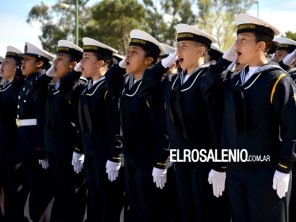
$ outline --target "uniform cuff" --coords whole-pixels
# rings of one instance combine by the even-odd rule
[[[293,165],[292,163],[288,163],[284,161],[279,161],[277,164],[277,170],[283,173],[290,173],[291,169],[292,169]]]

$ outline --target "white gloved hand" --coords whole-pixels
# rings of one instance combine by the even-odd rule
[[[43,169],[48,169],[49,166],[48,159],[44,159],[42,160],[38,160],[39,163]]]
[[[81,72],[82,70],[81,64],[79,61],[79,64],[78,62],[74,68],[75,71],[77,72]]]
[[[121,166],[121,162],[117,162],[109,161],[109,159],[106,163],[106,172],[108,175],[108,180],[112,182],[116,180],[119,174],[119,170]]]
[[[273,189],[276,190],[277,194],[279,197],[280,198],[285,197],[286,193],[287,192],[288,192],[290,176],[290,174],[283,173],[276,170],[274,174],[273,181]]]
[[[231,62],[235,61],[237,55],[236,54],[236,44],[232,44],[224,53],[222,57],[227,60]]]
[[[296,48],[294,51],[290,53],[283,59],[283,63],[288,66],[291,66],[296,58]]]
[[[222,196],[223,192],[225,189],[225,185],[226,173],[224,172],[219,172],[212,169],[209,174],[208,179],[209,184],[212,184],[213,190],[213,195],[217,197]]]
[[[174,53],[170,53],[167,57],[162,59],[161,62],[162,66],[165,68],[169,68],[178,60],[177,53],[177,49]]]
[[[74,170],[77,174],[80,173],[83,168],[84,159],[84,155],[82,154],[78,154],[80,153],[73,152],[72,159],[72,163]]]
[[[55,69],[53,64],[46,72],[46,75],[50,77],[54,77],[55,75]]]
[[[120,67],[124,69],[126,68],[126,61],[127,60],[123,59],[119,62],[119,67]]]
[[[161,169],[154,167],[152,173],[153,178],[153,182],[155,183],[157,188],[163,189],[165,186],[165,184],[167,180],[167,169]]]

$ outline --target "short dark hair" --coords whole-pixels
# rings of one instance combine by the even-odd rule
[[[47,59],[43,57],[34,57],[36,58],[36,62],[42,61],[43,63],[42,67],[40,68],[48,70],[51,66],[51,65],[48,59]]]
[[[152,53],[149,49],[142,47],[143,51],[144,49],[145,55],[144,54],[145,58],[150,57],[154,58],[153,59],[152,65],[153,63],[154,65],[157,61],[158,55],[155,55],[155,53]]]
[[[114,61],[112,55],[113,54],[105,54],[98,52],[93,52],[95,56],[97,59],[98,60],[102,60],[106,63],[108,67],[111,67],[113,65]]]
[[[273,53],[277,50],[277,44],[274,42],[272,37],[266,34],[261,34],[254,32],[255,38],[255,40],[258,44],[261,41],[265,42],[266,45],[265,52],[268,53],[272,54]]]

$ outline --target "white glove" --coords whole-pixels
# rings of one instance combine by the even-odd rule
[[[119,67],[120,67],[124,69],[126,68],[126,61],[127,60],[123,59],[119,62]]]
[[[177,49],[174,53],[170,53],[167,57],[161,60],[161,63],[164,68],[170,68],[177,60],[178,59],[177,54]]]
[[[39,164],[41,165],[43,169],[48,169],[49,166],[48,159],[44,159],[42,160],[38,160]]]
[[[72,163],[74,170],[77,174],[80,173],[83,168],[84,159],[84,155],[82,154],[78,154],[80,153],[73,152],[72,161]]]
[[[46,75],[50,77],[54,77],[55,75],[55,69],[53,64],[46,72]]]
[[[120,167],[121,167],[121,162],[116,162],[110,161],[108,160],[106,164],[106,172],[108,175],[108,180],[112,182],[116,180],[118,176]]]
[[[232,44],[224,53],[222,57],[227,60],[231,62],[235,61],[237,55],[236,54],[236,44]]]
[[[280,198],[285,197],[286,193],[287,192],[288,192],[290,176],[290,174],[283,173],[276,170],[274,174],[273,181],[273,189],[276,190],[277,194],[279,197]]]
[[[81,72],[82,70],[81,64],[79,61],[79,64],[78,62],[74,68],[75,71],[77,72]]]
[[[296,58],[296,48],[294,51],[290,53],[283,59],[283,63],[288,66],[291,66]]]
[[[163,189],[165,186],[165,184],[167,180],[167,169],[161,169],[154,167],[152,173],[153,178],[153,182],[155,183],[157,188]]]
[[[222,196],[222,194],[225,189],[225,185],[226,173],[224,172],[219,172],[212,169],[209,174],[208,179],[209,184],[212,184],[213,190],[213,195],[217,197]]]

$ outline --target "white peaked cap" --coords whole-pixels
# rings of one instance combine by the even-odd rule
[[[24,53],[20,50],[12,46],[7,46],[7,51],[5,52],[9,53],[8,52],[17,54],[21,54]]]
[[[274,41],[280,44],[292,45],[296,45],[296,41],[295,41],[291,39],[282,37],[277,37],[279,38],[274,38]]]
[[[272,36],[272,34],[270,31],[270,30],[273,32],[273,36],[276,36],[280,34],[280,32],[277,28],[270,24],[262,20],[248,14],[240,14],[242,15],[237,15],[235,18],[235,22],[238,26],[238,34],[244,32],[250,32],[263,33]]]
[[[31,55],[40,56],[45,58],[49,60],[50,61],[52,61],[54,58],[54,56],[48,52],[42,49],[41,49],[34,45],[30,43],[26,42],[25,45],[24,55]]]
[[[83,52],[83,49],[80,47],[69,41],[65,40],[59,40],[58,43],[58,51],[60,47],[61,48],[65,48],[63,47],[76,50],[80,52]]]
[[[180,23],[175,26],[175,28],[177,32],[177,41],[184,41],[188,40],[200,42],[210,47],[211,43],[216,43],[217,41],[217,39],[213,36],[205,32],[194,26],[191,26],[186,24]]]
[[[105,44],[93,39],[88,37],[84,37],[83,39],[82,37],[83,45],[83,50],[84,52],[89,51],[100,52],[101,50],[99,49],[102,49],[110,51],[111,54],[117,54],[118,52],[117,50]]]
[[[165,50],[163,46],[161,45],[159,41],[149,34],[141,30],[135,29],[130,32],[130,39],[131,37],[130,45],[137,45],[145,48],[149,50],[153,53],[155,53],[159,55],[165,54]]]

